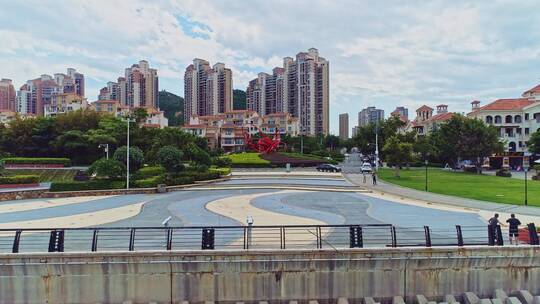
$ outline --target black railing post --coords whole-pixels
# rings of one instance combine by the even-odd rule
[[[318,244],[317,243],[318,249],[322,249],[322,242],[323,244],[322,238],[323,238],[322,234],[322,230],[320,226],[317,226]]]
[[[281,227],[280,231],[282,232],[280,232],[281,238],[281,249],[286,249],[286,238],[285,227]]]
[[[247,229],[245,226],[243,229],[243,249],[245,250],[249,249],[249,247],[247,243]]]
[[[534,223],[530,223],[526,226],[528,226],[529,240],[529,244],[532,245],[540,245],[538,233]]]
[[[391,226],[391,235],[392,247],[397,247],[397,238],[395,226]]]
[[[18,253],[19,251],[19,247],[22,230],[16,230],[13,243],[12,249],[12,253]]]
[[[97,251],[98,239],[98,234],[99,230],[98,229],[94,229],[93,234],[91,249],[92,252],[96,252]]]
[[[495,244],[496,233],[495,230],[494,226],[490,225],[488,225],[488,245],[490,246],[494,246]]]
[[[501,227],[502,226],[498,225],[496,227],[496,235],[497,243],[495,243],[499,246],[503,246],[504,244],[502,232]]]
[[[50,231],[49,245],[48,252],[63,252],[64,250],[64,230],[58,230],[54,229]]]
[[[460,225],[456,225],[456,229],[457,235],[458,246],[464,246],[464,241],[461,227]]]
[[[134,251],[135,232],[135,228],[131,228],[130,232],[129,247],[129,251]]]
[[[166,243],[166,250],[172,250],[172,228],[168,228],[167,230]]]
[[[424,226],[425,239],[425,243],[426,247],[431,247],[432,245],[431,241],[430,230],[429,226]]]
[[[349,227],[350,249],[351,248],[362,248],[363,246],[363,242],[362,227],[358,225],[354,225]]]
[[[202,232],[202,250],[213,250],[215,246],[214,242],[215,240],[215,232],[214,228],[203,228]]]

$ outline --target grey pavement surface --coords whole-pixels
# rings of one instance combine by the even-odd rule
[[[345,174],[345,176],[351,183],[377,192],[388,193],[408,198],[421,200],[436,203],[456,206],[498,212],[516,213],[535,216],[540,216],[540,208],[536,207],[524,206],[489,202],[471,199],[457,197],[421,191],[392,184],[379,180],[377,185],[372,185],[369,179],[367,183],[363,183],[363,177],[359,174]]]
[[[180,191],[163,194],[117,196],[73,204],[0,214],[0,223],[5,223],[70,215],[105,210],[140,202],[145,202],[140,213],[133,217],[99,226],[102,227],[160,227],[163,220],[170,216],[169,226],[179,227],[192,226],[237,226],[243,224],[205,209],[206,204],[216,199],[254,193],[269,193],[253,200],[252,204],[256,207],[274,212],[299,216],[319,220],[329,224],[393,224],[398,227],[399,238],[422,240],[423,236],[422,226],[427,225],[432,228],[434,238],[455,240],[455,224],[471,227],[480,227],[478,231],[464,231],[471,240],[485,235],[485,223],[477,214],[433,209],[394,202],[357,193],[339,193],[322,191],[275,193],[280,190],[268,190],[256,189],[234,190],[221,190]],[[106,231],[100,237],[99,248],[104,249],[126,248],[130,233],[127,229],[120,231]],[[137,230],[136,248],[148,248],[163,247],[165,236],[163,231]],[[201,229],[190,232],[186,230],[175,232],[175,248],[179,249],[201,243]],[[48,242],[48,234],[33,234],[22,237],[21,250],[29,251],[38,250]],[[80,242],[70,242],[70,249],[86,250],[91,239],[91,232],[67,232],[72,234],[71,238]],[[244,232],[240,229],[227,231],[218,231],[216,246],[223,246],[241,238]],[[329,247],[334,244],[345,244],[348,231],[333,229],[325,241]],[[377,233],[371,233],[372,242],[388,242],[390,228],[378,228]],[[294,178],[295,182],[310,184],[316,181],[317,185],[336,181]],[[0,237],[0,250],[10,250],[11,237]],[[274,180],[288,185],[291,180],[285,178]],[[23,201],[0,202],[0,204],[17,204]],[[268,180],[252,178],[251,182],[255,184],[259,181]],[[368,235],[365,242],[371,242]]]

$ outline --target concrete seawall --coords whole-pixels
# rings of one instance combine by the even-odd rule
[[[342,297],[353,299],[372,297],[384,302],[390,301],[393,296],[401,295],[411,300],[418,294],[422,294],[432,300],[441,300],[447,293],[459,296],[468,291],[474,292],[481,297],[489,297],[495,289],[500,288],[508,292],[527,288],[533,294],[540,294],[540,246],[509,247],[433,248],[407,248],[303,251],[299,250],[273,251],[125,252],[118,252],[35,254],[0,254],[0,303],[121,303],[128,300],[134,303],[168,303],[216,301],[228,302],[245,301],[327,300]]]

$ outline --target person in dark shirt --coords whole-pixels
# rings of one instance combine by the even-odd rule
[[[511,214],[511,217],[505,221],[509,224],[509,236],[510,244],[512,244],[514,239],[515,246],[516,245],[518,245],[519,229],[519,225],[521,225],[521,222],[515,216],[515,214]]]
[[[499,219],[499,214],[497,213],[495,213],[493,217],[489,219],[488,223],[492,232],[492,238],[493,238],[492,242],[495,243],[497,242],[497,226],[502,225],[502,224]]]
[[[374,170],[372,173],[372,181],[373,185],[377,185],[377,178],[376,173]]]

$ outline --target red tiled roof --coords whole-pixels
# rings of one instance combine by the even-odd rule
[[[524,92],[524,94],[533,93],[540,93],[540,84],[531,89]]]
[[[200,124],[195,124],[191,125],[186,125],[182,127],[188,129],[195,128],[206,128],[207,126],[208,125]]]
[[[420,111],[424,110],[433,111],[433,108],[430,107],[426,105],[424,105],[422,106],[415,111]]]
[[[480,107],[480,110],[507,110],[505,111],[512,110],[520,110],[527,106],[532,104],[534,101],[527,98],[517,98],[513,99],[499,99],[493,102],[482,107]]]
[[[449,120],[453,117],[454,113],[450,112],[444,112],[446,113],[441,113],[433,116],[428,120],[430,121],[445,121]]]

